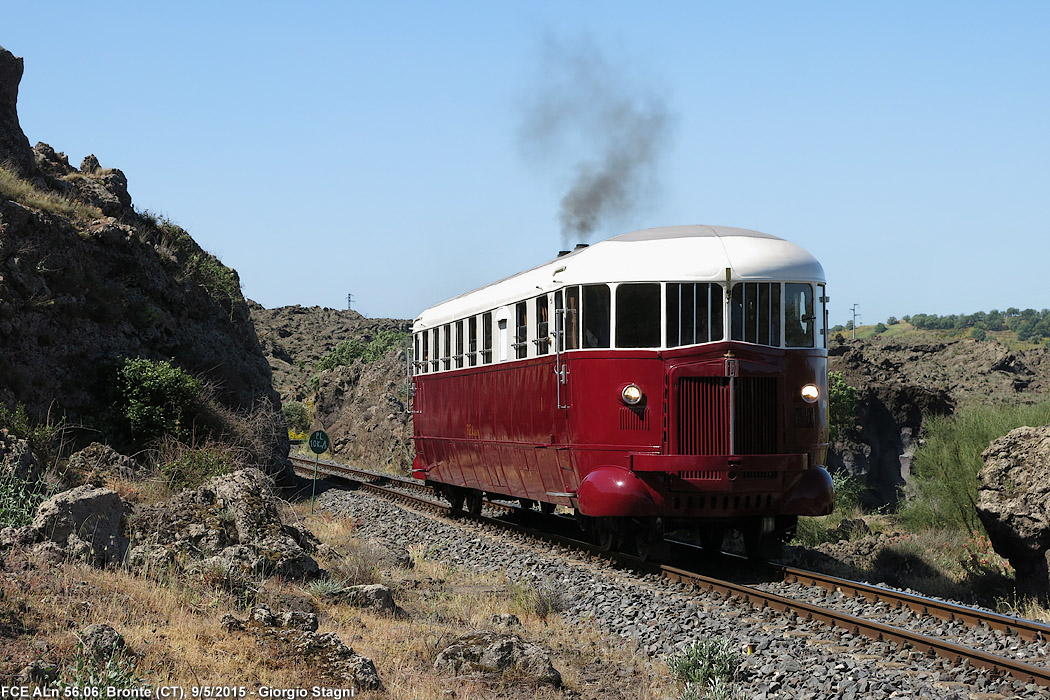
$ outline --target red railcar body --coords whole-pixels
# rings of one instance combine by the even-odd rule
[[[415,476],[444,488],[453,502],[456,494],[482,494],[571,507],[586,521],[625,524],[660,524],[660,528],[688,526],[758,524],[778,517],[827,514],[833,505],[833,490],[823,464],[827,445],[826,354],[823,339],[809,326],[810,347],[784,347],[785,343],[746,342],[735,325],[766,323],[778,339],[791,313],[823,329],[827,320],[781,303],[783,285],[763,298],[769,321],[761,321],[758,290],[750,307],[742,291],[737,309],[730,298],[734,284],[730,267],[725,285],[712,286],[711,302],[727,310],[712,309],[727,321],[711,341],[668,347],[676,318],[670,314],[672,287],[660,281],[660,348],[584,348],[582,342],[567,342],[568,324],[560,322],[548,338],[542,330],[516,338],[529,350],[510,360],[510,344],[500,352],[476,326],[490,324],[493,334],[506,333],[505,324],[473,312],[486,306],[474,301],[467,327],[454,314],[435,322],[417,319],[414,400]],[[568,307],[559,290],[568,288],[556,280],[534,305],[542,317],[550,300],[563,320],[579,311]],[[822,277],[805,282],[825,301]],[[511,307],[525,302],[496,298],[492,308]],[[611,324],[626,324],[630,318],[613,308]],[[637,403],[628,402],[624,387],[637,386]],[[817,399],[799,389],[812,386]],[[655,299],[658,283],[648,280],[651,289]]]

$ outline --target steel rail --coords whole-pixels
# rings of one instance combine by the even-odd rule
[[[768,592],[667,565],[651,563],[623,553],[606,551],[594,544],[486,516],[475,516],[473,520],[501,529],[511,529],[557,545],[587,552],[647,573],[657,573],[672,581],[679,582],[728,597],[736,597],[759,610],[768,608],[832,626],[879,641],[890,641],[940,656],[956,663],[967,660],[974,665],[1001,673],[1007,673],[1022,681],[1050,687],[1050,669],[975,649],[919,633],[821,607]],[[892,602],[897,606],[947,620],[959,620],[971,625],[983,623],[992,628],[1016,634],[1030,640],[1050,639],[1050,626],[1011,617],[808,571],[773,564],[786,581],[813,585],[861,596],[872,602]],[[329,463],[323,465],[318,463],[318,472],[355,481],[369,491],[441,512],[449,512],[447,504],[356,479],[355,474],[398,481],[410,481],[396,476]],[[301,473],[313,472],[314,462],[305,459],[291,458],[300,465]],[[509,511],[522,511],[518,506],[489,501],[490,506]]]
[[[774,568],[780,572],[785,583],[800,583],[863,598],[872,603],[886,602],[898,609],[905,607],[921,614],[929,615],[948,622],[959,621],[969,626],[976,626],[982,623],[992,629],[1016,635],[1028,641],[1050,641],[1050,625],[989,611],[980,610],[955,603],[929,598],[917,594],[907,593],[815,572],[774,564]]]
[[[797,614],[806,619],[823,622],[855,634],[861,634],[877,641],[891,641],[911,646],[922,651],[928,651],[958,663],[968,659],[974,665],[1000,672],[1004,671],[1023,681],[1050,687],[1050,669],[956,644],[937,638],[824,608],[738,584],[663,565],[660,569],[667,578],[721,594],[725,597],[735,596],[757,608],[771,608],[781,612]]]

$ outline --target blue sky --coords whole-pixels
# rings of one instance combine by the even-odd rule
[[[896,315],[1050,307],[1050,2],[532,2],[339,2],[21,3],[4,8],[0,44],[26,61],[18,105],[21,124],[31,143],[46,141],[77,165],[88,152],[126,173],[136,207],[168,215],[240,274],[245,295],[269,307],[296,304],[345,308],[347,292],[366,315],[411,318],[428,305],[551,258],[562,245],[558,208],[580,161],[593,156],[585,126],[543,159],[522,145],[522,124],[535,95],[571,74],[544,50],[553,43],[563,56],[598,56],[607,78],[631,105],[661,105],[667,126],[633,210],[602,223],[591,240],[651,226],[702,223],[752,228],[799,242],[822,261],[828,278],[833,323],[844,323],[854,302],[868,324]]]

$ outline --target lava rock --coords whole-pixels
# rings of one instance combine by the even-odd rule
[[[1050,425],[1036,428],[1021,427],[994,441],[982,454],[985,463],[978,474],[977,512],[988,533],[996,552],[1008,559],[1015,569],[1018,586],[1045,599],[1050,595],[1050,573],[1047,566],[1050,553],[1050,442]]]
[[[517,677],[534,683],[561,687],[562,681],[561,674],[551,663],[549,654],[544,648],[523,640],[517,635],[491,631],[478,631],[459,637],[437,655],[434,665],[435,670],[454,676],[495,676],[510,671],[514,671]]]

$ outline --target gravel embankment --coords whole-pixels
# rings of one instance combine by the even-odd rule
[[[742,649],[752,649],[745,659],[738,684],[744,696],[758,700],[777,698],[858,700],[862,698],[937,698],[967,700],[978,698],[1050,698],[1048,689],[1009,679],[991,678],[986,671],[936,658],[771,611],[759,611],[713,594],[696,592],[654,576],[642,576],[616,569],[608,563],[564,552],[511,535],[493,535],[468,524],[460,525],[440,517],[419,514],[369,494],[331,489],[317,498],[321,508],[358,519],[360,535],[393,537],[407,546],[424,544],[430,557],[461,567],[506,572],[508,577],[559,592],[565,604],[564,616],[583,625],[599,625],[610,633],[630,640],[651,657],[664,657],[682,650],[694,640],[717,636],[731,639]],[[851,600],[850,611],[859,616],[874,616],[874,606]],[[944,622],[943,636],[954,637],[959,630]],[[988,631],[986,639],[995,640],[998,634]]]

